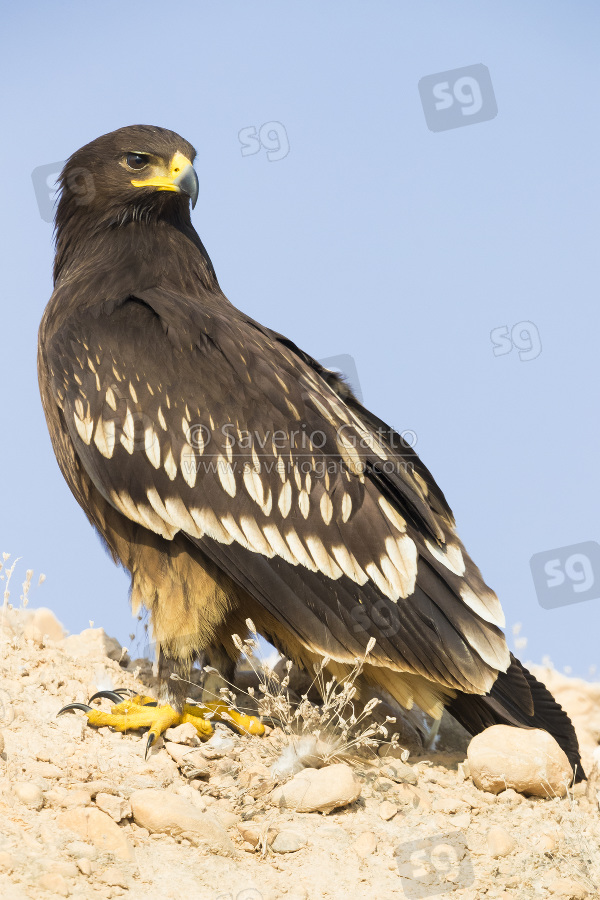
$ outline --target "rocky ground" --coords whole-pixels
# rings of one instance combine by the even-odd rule
[[[196,898],[200,900],[331,900],[435,897],[492,898],[600,897],[600,818],[596,783],[579,785],[565,797],[527,797],[510,788],[497,794],[476,788],[465,763],[467,739],[453,724],[444,722],[437,745],[443,750],[409,758],[408,765],[390,756],[306,769],[281,786],[274,782],[271,768],[288,740],[278,727],[263,737],[241,737],[219,724],[211,741],[195,747],[187,725],[176,729],[144,759],[145,737],[89,728],[82,712],[55,715],[67,702],[85,702],[98,688],[123,687],[148,693],[149,665],[130,659],[99,627],[68,638],[49,611],[3,609],[0,624],[0,897],[10,899],[63,897]],[[551,670],[536,670],[574,719],[589,772],[600,737],[600,685],[564,677]]]

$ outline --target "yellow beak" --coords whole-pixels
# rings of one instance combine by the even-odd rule
[[[178,151],[173,157],[165,174],[157,174],[145,180],[132,179],[131,184],[136,187],[153,187],[159,190],[181,192],[189,196],[192,202],[192,208],[194,208],[198,197],[199,187],[198,177],[189,159]]]

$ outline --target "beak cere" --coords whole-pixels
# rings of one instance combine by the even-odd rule
[[[199,182],[197,174],[191,163],[187,163],[181,174],[177,176],[173,182],[176,186],[178,190],[190,197],[191,201],[192,209],[196,206],[199,190]]]
[[[186,194],[191,200],[193,209],[196,204],[199,191],[199,183],[197,174],[188,158],[178,151],[173,157],[168,168],[164,168],[162,172],[146,179],[132,179],[131,184],[136,187],[153,187],[157,190],[179,192]]]

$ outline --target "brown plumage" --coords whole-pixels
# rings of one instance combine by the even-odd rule
[[[103,136],[75,153],[64,167],[56,223],[55,289],[40,326],[38,365],[42,401],[58,463],[75,497],[117,561],[130,570],[132,607],[149,610],[168,698],[180,704],[170,670],[185,675],[194,659],[207,648],[221,648],[235,660],[232,633],[244,634],[248,616],[281,651],[305,667],[326,653],[332,670],[342,674],[375,638],[363,678],[409,708],[415,703],[438,718],[445,706],[473,733],[495,722],[547,728],[556,737],[582,776],[576,737],[569,719],[547,691],[509,653],[501,627],[505,624],[499,603],[458,539],[451,510],[428,470],[393,430],[362,406],[343,381],[282,336],[257,323],[231,305],[220,289],[210,260],[190,221],[189,200],[197,194],[193,147],[172,131],[135,125]],[[94,189],[83,198],[68,187],[75,170],[84,169]]]

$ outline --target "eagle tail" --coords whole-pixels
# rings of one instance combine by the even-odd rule
[[[492,725],[501,724],[520,727],[544,729],[552,735],[565,753],[575,774],[575,783],[587,779],[582,766],[576,732],[569,717],[542,682],[538,681],[511,653],[511,664],[505,673],[501,672],[489,694],[484,696],[460,692],[446,707],[449,713],[457,719],[470,734],[475,735]]]

